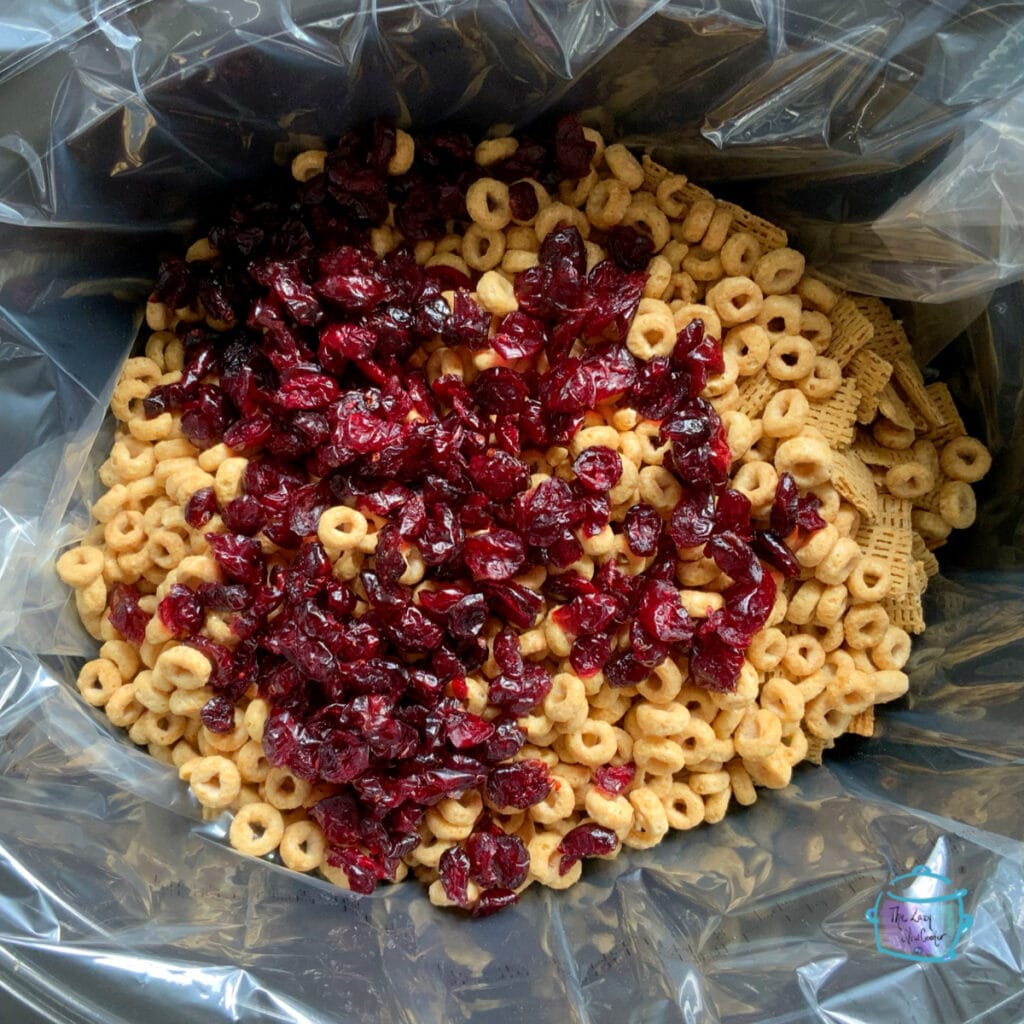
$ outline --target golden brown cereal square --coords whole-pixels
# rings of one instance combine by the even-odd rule
[[[892,365],[894,378],[912,410],[916,410],[922,416],[928,427],[939,426],[942,416],[926,386],[920,368],[911,358],[902,357],[896,359]]]
[[[849,733],[865,737],[871,737],[874,733],[874,707],[872,706],[855,716],[851,721],[848,728]]]
[[[847,367],[849,374],[856,380],[858,389],[861,393],[861,401],[857,417],[859,423],[869,423],[873,420],[877,411],[877,397],[888,383],[893,372],[893,365],[869,348],[862,348],[851,359]]]
[[[901,597],[886,597],[882,603],[892,623],[910,633],[915,635],[923,632],[925,625],[920,594],[911,591]]]
[[[644,154],[641,163],[644,174],[644,180],[643,189],[650,192],[654,193],[661,182],[672,174],[667,168],[653,160],[649,155]]]
[[[819,430],[833,448],[845,449],[853,442],[856,432],[855,421],[860,402],[860,393],[852,379],[846,379],[831,397],[825,401],[809,403],[807,422]]]
[[[878,414],[884,417],[897,426],[906,429],[915,430],[915,423],[907,407],[890,382],[878,396],[878,404],[877,408]]]
[[[879,444],[868,434],[861,432],[850,450],[867,465],[873,467],[883,467],[887,469],[907,461],[911,461],[913,456],[911,451],[892,449]]]
[[[826,740],[816,736],[808,735],[807,740],[808,749],[805,759],[810,763],[819,767],[822,763],[823,751],[830,749],[834,746],[834,740]]]
[[[940,446],[955,438],[966,436],[967,431],[957,410],[951,393],[944,383],[938,382],[929,385],[926,389],[933,402],[940,419],[939,423],[936,427],[926,434],[926,438]]]
[[[838,362],[841,367],[845,368],[855,354],[873,338],[874,329],[870,321],[860,313],[852,300],[844,297],[837,303],[830,316],[833,327],[833,335],[829,346],[825,354]]]
[[[745,379],[738,385],[739,399],[736,408],[752,419],[760,415],[769,401],[781,387],[781,382],[770,376],[766,369],[762,368],[755,374]]]
[[[923,537],[915,529],[912,539],[912,557],[921,563],[927,578],[935,576],[939,570],[938,560],[928,547]]]
[[[832,483],[839,494],[854,506],[869,522],[874,520],[880,513],[879,495],[870,471],[856,455],[848,452],[836,452],[833,456]]]
[[[786,247],[788,240],[788,236],[784,230],[732,203],[720,204],[733,212],[733,219],[729,234],[745,232],[756,238],[760,243],[763,250],[767,251]]]
[[[894,363],[899,357],[912,358],[909,342],[901,325],[893,319],[891,312],[882,300],[874,297],[858,296],[854,301],[856,307],[872,325],[874,333],[869,343],[870,349],[890,363]]]
[[[862,522],[856,537],[857,542],[865,554],[877,555],[889,563],[893,581],[892,592],[901,596],[907,591],[912,543],[911,505],[909,501],[881,493],[878,497],[879,512],[872,522]]]

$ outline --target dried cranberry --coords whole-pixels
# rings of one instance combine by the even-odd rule
[[[594,784],[604,791],[611,795],[619,795],[627,790],[635,776],[635,765],[631,762],[623,765],[604,765],[595,769],[593,778]]]
[[[629,550],[637,556],[647,557],[655,554],[664,525],[661,514],[649,504],[644,502],[630,507],[626,513],[623,524],[623,530]]]
[[[564,875],[579,861],[585,857],[606,856],[612,853],[618,848],[619,838],[613,831],[596,823],[588,822],[575,827],[564,835],[559,843],[558,851],[561,855],[559,866],[559,874]]]
[[[134,586],[123,584],[116,584],[112,589],[108,604],[110,621],[114,628],[127,640],[136,644],[142,644],[145,639],[146,629],[150,617],[139,607],[140,594]]]
[[[184,585],[174,583],[157,608],[157,614],[160,620],[172,635],[179,638],[197,633],[205,621],[203,606],[196,593]]]
[[[593,446],[583,450],[573,463],[572,468],[580,484],[588,491],[595,493],[607,492],[617,484],[622,475],[622,461],[618,452],[603,446]]]
[[[207,523],[217,513],[218,505],[213,487],[206,487],[195,491],[187,500],[184,512],[185,521],[194,529],[199,529]]]
[[[519,535],[507,529],[494,529],[487,532],[470,536],[465,539],[463,550],[463,557],[466,565],[475,579],[495,581],[507,580],[519,570],[525,560],[525,549]]]
[[[487,796],[492,805],[498,808],[524,809],[539,803],[545,799],[551,790],[553,782],[544,763],[536,760],[524,760],[494,768],[488,776],[486,786]]]

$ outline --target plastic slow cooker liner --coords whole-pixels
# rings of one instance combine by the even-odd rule
[[[324,0],[113,3],[49,0],[0,13],[0,1000],[4,1018],[69,1022],[518,1020],[549,1021],[1012,1021],[1024,1005],[1024,773],[1024,585],[1021,517],[1024,288],[1024,243],[1024,12],[1013,4],[852,0],[563,3],[557,0],[356,5]],[[813,259],[846,286],[901,299],[920,353],[931,358],[969,322],[972,326],[938,357],[972,426],[996,451],[977,526],[953,546],[927,596],[928,632],[914,644],[910,696],[883,711],[872,740],[847,739],[823,768],[800,768],[791,786],[709,826],[586,868],[583,882],[564,894],[532,887],[517,907],[481,922],[432,908],[414,882],[361,898],[229,850],[224,820],[205,824],[175,773],[133,747],[74,692],[76,660],[94,651],[50,565],[57,551],[84,532],[99,459],[109,443],[104,410],[160,254],[179,249],[198,215],[302,148],[377,113],[422,128],[444,120],[478,132],[564,110],[582,110],[590,122],[783,223]],[[949,880],[965,929],[947,963],[896,960],[879,946],[869,912],[916,866]]]

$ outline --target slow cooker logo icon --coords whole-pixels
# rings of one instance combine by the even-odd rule
[[[972,925],[972,916],[964,912],[963,897],[968,894],[966,889],[952,890],[951,880],[918,865],[910,872],[892,879],[879,895],[874,907],[866,912],[865,918],[873,924],[877,949],[880,953],[900,959],[924,962],[945,962],[955,959],[957,941]]]

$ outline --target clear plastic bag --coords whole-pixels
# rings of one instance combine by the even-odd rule
[[[1021,338],[1024,310],[1024,270],[1024,11],[1012,4],[823,0],[683,3],[435,0],[384,5],[316,0],[94,3],[51,0],[0,13],[0,630],[0,1019],[92,1022],[509,1020],[566,1021],[1013,1021],[1024,1015],[1023,686]],[[269,173],[297,149],[376,113],[422,126],[447,120],[480,131],[569,109],[783,223],[823,269],[849,287],[903,299],[921,351],[942,365],[976,430],[996,448],[996,469],[983,488],[980,524],[951,549],[926,601],[930,628],[914,647],[911,697],[883,711],[875,739],[848,739],[822,769],[799,769],[791,786],[709,827],[588,867],[583,882],[564,894],[531,889],[516,908],[481,922],[434,910],[413,883],[360,898],[229,850],[223,822],[204,823],[173,772],[132,747],[75,693],[73,659],[93,651],[50,567],[57,550],[83,532],[113,376],[136,335],[139,307],[161,254],[179,247],[192,222],[236,184]],[[972,921],[948,964],[905,962],[884,954],[866,917],[888,881],[919,865],[950,879]]]

